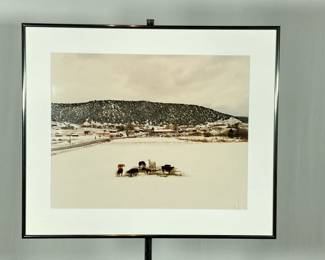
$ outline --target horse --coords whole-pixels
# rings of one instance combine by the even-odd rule
[[[149,169],[154,170],[156,170],[156,162],[155,161],[151,161],[149,158]]]
[[[123,164],[118,164],[117,168],[118,167],[117,173],[116,171],[117,176],[122,176],[123,174],[123,167],[125,167],[125,165]]]

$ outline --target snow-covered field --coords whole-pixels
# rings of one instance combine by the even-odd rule
[[[168,138],[135,138],[133,139],[121,139],[110,142],[87,147],[79,148],[52,156],[51,197],[51,206],[57,208],[190,208],[221,209],[247,208],[247,143],[194,143]],[[157,165],[171,164],[186,175],[163,177],[158,176],[116,177],[117,164],[122,163],[126,165],[126,169],[137,166],[138,162],[142,160],[148,162],[149,159],[156,161]]]

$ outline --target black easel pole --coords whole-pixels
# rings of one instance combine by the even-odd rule
[[[153,27],[154,25],[154,19],[147,19],[146,21],[147,23],[148,28],[149,27]]]
[[[152,260],[152,237],[145,237],[145,260]],[[154,25],[154,19],[147,19],[146,22],[147,22],[147,26],[149,27],[153,27]]]
[[[145,260],[152,260],[152,238],[150,237],[145,237]]]

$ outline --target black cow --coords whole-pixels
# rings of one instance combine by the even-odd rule
[[[168,164],[166,164],[161,167],[162,169],[162,171],[163,173],[167,172],[169,175],[171,172],[174,168],[174,167]]]
[[[143,161],[141,161],[138,163],[139,169],[143,169],[146,168],[146,163]]]
[[[127,173],[129,177],[133,177],[138,175],[139,171],[139,169],[137,168],[133,168],[129,169],[126,173]]]

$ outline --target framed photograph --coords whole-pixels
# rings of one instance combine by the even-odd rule
[[[43,24],[22,24],[23,64],[23,238],[52,237],[91,237],[95,238],[126,237],[167,237],[258,238],[276,238],[276,185],[278,76],[279,72],[279,26],[143,26]]]

